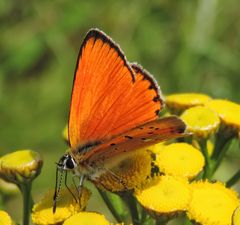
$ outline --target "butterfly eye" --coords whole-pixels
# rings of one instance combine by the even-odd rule
[[[65,162],[65,165],[67,169],[74,169],[76,164],[74,160],[71,156],[68,156],[68,157]]]

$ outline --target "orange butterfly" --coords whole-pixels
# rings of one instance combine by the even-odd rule
[[[159,112],[164,105],[159,87],[153,77],[139,65],[128,63],[121,49],[108,36],[98,29],[91,29],[87,34],[81,46],[77,62],[72,92],[68,129],[71,151],[63,156],[60,160],[57,167],[57,171],[63,172],[72,171],[80,176],[80,186],[82,186],[83,178],[94,179],[94,175],[99,171],[99,165],[104,165],[110,160],[114,160],[115,156],[144,147],[152,145],[161,141],[182,136],[185,130],[185,124],[178,118],[174,116],[160,119],[158,117]],[[54,198],[54,212],[59,192],[58,184],[56,181],[56,186]]]

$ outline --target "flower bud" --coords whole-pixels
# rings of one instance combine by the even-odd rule
[[[42,166],[43,162],[40,156],[37,152],[30,150],[21,150],[11,153],[7,154],[0,158],[0,177],[1,177],[7,181],[10,182],[17,184],[21,183],[25,181],[30,181],[34,179],[41,171]]]

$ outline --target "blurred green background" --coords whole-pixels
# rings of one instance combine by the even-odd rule
[[[44,165],[42,174],[35,182],[33,188],[35,194],[42,193],[48,189],[54,187],[55,177],[55,163],[67,148],[61,136],[63,128],[67,122],[72,82],[76,60],[81,43],[87,31],[93,27],[97,27],[105,32],[120,44],[129,61],[135,61],[141,64],[156,77],[165,95],[177,92],[203,92],[217,98],[226,98],[238,102],[240,98],[239,86],[240,82],[240,6],[238,0],[204,0],[194,1],[180,0],[176,1],[158,0],[128,0],[114,1],[106,0],[102,1],[94,0],[83,1],[65,0],[40,1],[14,0],[0,0],[0,144],[0,155],[18,149],[30,148],[41,153],[44,159]]]

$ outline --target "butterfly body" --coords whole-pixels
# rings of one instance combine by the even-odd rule
[[[77,62],[73,84],[69,117],[68,129],[69,135],[70,152],[62,158],[58,164],[59,171],[67,171],[66,164],[70,165],[70,169],[76,174],[82,174],[93,180],[107,168],[108,168],[129,152],[133,152],[165,140],[182,136],[185,130],[185,125],[179,118],[174,116],[160,119],[158,117],[160,110],[164,107],[164,103],[160,89],[152,75],[140,66],[134,63],[130,64],[119,47],[114,41],[101,31],[97,29],[91,29],[87,34],[81,46]],[[58,195],[57,190],[54,199],[54,203]]]

